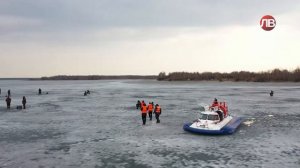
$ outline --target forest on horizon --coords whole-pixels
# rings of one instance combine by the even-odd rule
[[[58,76],[44,77],[39,78],[42,80],[105,80],[122,79],[157,79],[157,76],[155,75],[144,76],[140,75],[108,75],[110,76],[102,75],[56,75]]]
[[[157,75],[118,75],[114,76],[112,75],[108,76],[102,75],[69,75],[71,76],[66,75],[62,75],[47,77],[41,77],[40,80],[102,80],[125,79],[155,79],[159,81],[233,81],[237,82],[241,81],[250,82],[300,82],[300,68],[295,68],[297,69],[291,71],[285,70],[281,70],[277,68],[269,71],[256,72],[242,71],[234,71],[229,73],[211,72],[201,72],[203,73],[195,72],[171,72],[167,74],[165,72],[161,72]]]
[[[287,69],[281,70],[277,68],[269,71],[258,72],[240,71],[235,71],[230,73],[210,72],[205,72],[201,73],[197,72],[172,72],[167,75],[165,72],[160,72],[157,78],[157,80],[162,81],[234,81],[239,82],[237,81],[256,82],[300,82],[300,68],[296,68],[295,70],[291,71],[285,70]]]

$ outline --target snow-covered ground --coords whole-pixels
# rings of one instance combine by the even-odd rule
[[[300,167],[300,83],[261,83],[207,82],[161,82],[149,80],[116,80],[94,81],[37,81],[15,80],[0,80],[0,87],[2,91],[0,99],[0,167],[23,167],[27,168],[60,167],[126,167],[130,168],[153,167],[246,167]],[[209,104],[214,98],[228,102],[230,114],[245,117],[245,123],[241,125],[235,134],[227,136],[204,136],[191,134],[183,131],[182,127],[184,122],[194,120],[200,104]],[[140,112],[134,108],[138,99],[160,104],[162,108],[161,123],[157,124],[147,118],[146,126],[142,126]],[[6,111],[5,94],[9,88],[12,94],[12,109]],[[21,105],[22,95],[27,97],[27,110],[17,110],[16,106]],[[49,94],[37,95],[38,87]],[[91,90],[91,95],[83,96],[84,90]],[[271,89],[275,91],[274,98],[268,95]]]

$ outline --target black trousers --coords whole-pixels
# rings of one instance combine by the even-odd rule
[[[159,120],[160,113],[155,112],[155,117],[157,121],[157,123],[160,123],[160,118]]]
[[[150,111],[149,110],[148,114],[151,122],[152,118],[152,113],[154,112]]]
[[[142,113],[142,117],[143,125],[147,124],[146,123],[146,121],[147,113]]]
[[[7,103],[7,109],[10,109],[10,103]]]
[[[26,104],[23,104],[23,109],[26,109]]]

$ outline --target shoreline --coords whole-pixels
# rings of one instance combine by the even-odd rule
[[[300,83],[300,81],[245,81],[239,80],[241,81],[227,80],[220,81],[218,80],[159,80],[155,78],[114,78],[96,79],[50,79],[32,78],[0,78],[0,81],[11,80],[18,80],[37,81],[96,81],[115,80],[151,80],[159,82],[170,82],[168,83],[177,82],[200,82],[198,83],[205,82],[212,82],[225,83],[229,82],[236,83]]]
[[[224,73],[216,72],[201,72],[203,73],[195,72],[171,72],[167,74],[165,72],[161,72],[157,75],[58,75],[46,77],[32,77],[24,78],[20,77],[4,78],[0,78],[0,80],[146,80],[169,81],[169,82],[176,81],[195,81],[199,82],[203,81],[224,82],[228,81],[233,82],[259,82],[263,83],[268,82],[287,82],[296,83],[300,82],[300,68],[297,68],[291,71],[283,70],[277,68],[272,70],[266,71],[257,72],[243,71],[234,71],[229,73],[223,72]]]

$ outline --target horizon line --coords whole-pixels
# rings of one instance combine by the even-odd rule
[[[158,74],[154,75],[136,75],[132,74],[128,75],[98,75],[95,74],[91,75],[57,75],[34,77],[0,77],[0,80],[4,80],[25,79],[37,79],[46,78],[62,76],[85,76],[83,77],[90,76],[95,76],[112,77],[118,77],[135,76],[144,77],[159,76],[159,73],[163,72],[167,74],[165,71],[160,71]],[[242,72],[258,73],[269,72],[278,69],[282,71],[285,70],[286,70],[289,72],[296,71],[294,70],[300,69],[300,66],[297,66],[297,67],[290,70],[283,68],[275,68],[267,70],[254,71],[244,70],[236,70],[229,72],[224,72],[214,71],[216,72],[208,71],[201,71],[203,72],[195,71],[179,71],[167,72],[170,73],[178,72],[195,73],[225,73]]]

